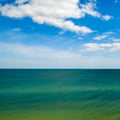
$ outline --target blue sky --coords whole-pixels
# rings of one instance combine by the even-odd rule
[[[119,13],[120,9],[120,0],[59,0],[61,1],[55,0],[0,0],[0,68],[120,68],[120,17]]]

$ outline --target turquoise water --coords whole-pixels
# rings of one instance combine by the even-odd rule
[[[120,70],[81,70],[55,70],[57,69],[50,70],[44,69],[44,70],[12,69],[1,69],[0,72],[0,120],[120,120]]]

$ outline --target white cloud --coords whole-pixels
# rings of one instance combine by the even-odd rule
[[[101,40],[106,38],[110,35],[114,33],[112,32],[105,32],[107,33],[103,33],[102,35],[97,36],[92,39],[96,40]]]
[[[1,52],[7,53],[11,53],[16,55],[20,55],[33,58],[40,58],[44,59],[42,58],[46,59],[49,58],[56,59],[54,58],[59,59],[64,59],[68,58],[66,59],[71,59],[76,57],[76,54],[68,51],[61,50],[61,51],[46,47],[42,46],[31,46],[19,44],[7,43],[2,43],[1,41],[0,46],[0,52],[3,53]],[[4,49],[5,48],[7,49]]]
[[[110,52],[119,51],[120,49],[120,42],[114,42],[112,43],[100,43],[102,44],[94,43],[90,43],[84,44],[85,50],[85,51],[89,51],[93,52],[100,51]]]
[[[96,43],[88,43],[84,45],[86,49],[84,50],[87,51],[100,51],[104,49]]]
[[[2,66],[4,66],[2,67],[9,66],[13,65],[13,67],[37,67],[41,68],[50,67],[52,68],[57,67],[61,68],[68,67],[77,67],[78,63],[80,67],[80,65],[84,64],[85,61],[81,60],[83,59],[79,53],[75,53],[71,51],[67,50],[57,50],[55,49],[42,46],[31,46],[20,44],[6,43],[2,43],[1,41],[0,46],[0,53],[3,53],[4,55],[4,56],[8,57],[9,61],[7,61],[7,59],[2,58],[2,55],[0,58],[0,67]],[[9,56],[6,55],[10,54],[9,55]],[[7,49],[4,49],[5,48]]]
[[[80,5],[82,9],[81,9],[83,13],[85,13],[94,17],[96,17],[102,19],[106,21],[110,20],[112,17],[113,16],[107,15],[103,15],[97,11],[95,10],[96,6],[96,4],[91,2],[84,5],[85,4],[82,4]]]
[[[101,17],[103,18],[101,19],[103,19],[107,21],[113,18],[112,16],[106,15]]]
[[[116,38],[112,37],[111,40],[114,42],[120,42],[120,38]]]
[[[102,35],[94,37],[94,40],[100,40],[104,39],[109,35],[103,34],[105,35]]]
[[[3,68],[42,68],[105,68],[120,67],[120,60],[118,59],[109,58],[101,56],[84,56],[79,53],[80,52],[75,52],[67,50],[58,50],[51,48],[40,46],[31,46],[20,44],[6,43],[2,43],[1,41],[0,46],[0,53],[4,53],[2,54],[4,55],[0,56],[0,67]],[[105,44],[101,46],[107,46],[108,48],[109,44]],[[120,46],[120,44],[116,45],[114,46]]]
[[[102,16],[99,12],[95,10],[96,6],[93,2],[90,2],[86,4],[80,4],[79,1],[80,0],[59,0],[61,1],[55,0],[15,0],[17,1],[13,4],[7,4],[3,6],[0,6],[0,11],[3,16],[7,16],[11,18],[19,18],[28,17],[32,18],[33,21],[39,23],[39,24],[43,24],[43,23],[47,24],[60,28],[64,30],[67,30],[79,33],[89,33],[93,32],[91,29],[85,26],[81,26],[75,25],[75,23],[67,19],[71,18],[78,19],[84,17],[85,17],[86,14],[88,14],[94,17],[100,18],[106,20],[108,20],[112,18],[108,15]],[[80,5],[80,7],[78,6]],[[25,3],[26,2],[28,3]]]

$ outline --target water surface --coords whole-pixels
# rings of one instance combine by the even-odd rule
[[[54,69],[50,70],[44,69],[45,70],[33,69],[1,69],[0,72],[0,120],[120,120],[120,70],[109,69],[109,70],[71,70],[62,70],[64,69],[58,70]]]

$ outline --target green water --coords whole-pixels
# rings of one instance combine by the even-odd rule
[[[24,69],[19,70],[1,69],[0,72],[0,120],[120,120],[120,70],[28,70]]]

